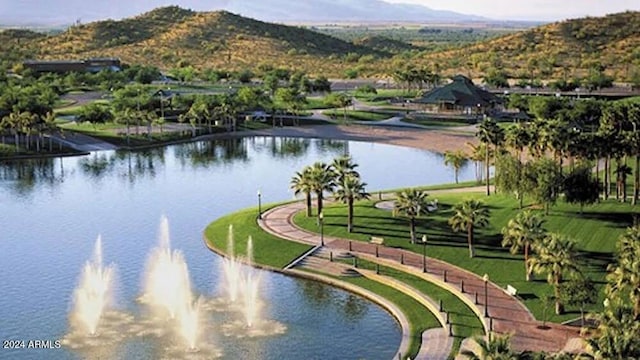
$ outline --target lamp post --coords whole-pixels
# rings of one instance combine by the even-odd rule
[[[483,277],[484,285],[485,296],[484,303],[484,316],[487,317],[489,316],[488,311],[488,287],[489,275],[485,273]]]
[[[422,238],[423,252],[423,256],[422,269],[423,273],[426,273],[426,252],[427,238],[426,234],[423,234]]]
[[[259,190],[257,191],[258,203],[258,209],[259,213],[258,218],[261,219],[262,219],[261,206],[261,191]]]
[[[321,246],[324,246],[324,237],[323,230],[324,224],[323,220],[324,216],[323,217],[323,212],[320,212],[319,217],[318,215],[320,227],[320,236]]]

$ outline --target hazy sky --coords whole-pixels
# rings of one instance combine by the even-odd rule
[[[598,16],[628,10],[640,10],[640,0],[383,0],[392,3],[410,3],[423,5],[434,9],[447,10],[499,19],[530,20],[559,20],[587,16]]]

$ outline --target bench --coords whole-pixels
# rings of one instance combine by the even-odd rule
[[[370,240],[370,243],[378,245],[383,245],[384,243],[384,238],[380,237],[376,237],[372,236]]]
[[[510,285],[507,285],[506,289],[506,293],[512,296],[516,296],[517,294],[517,289]]]

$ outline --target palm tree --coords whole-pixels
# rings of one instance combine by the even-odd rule
[[[619,239],[617,245],[617,264],[608,266],[610,272],[607,277],[610,283],[607,291],[612,294],[628,294],[630,300],[633,304],[634,314],[636,318],[640,319],[640,227],[636,226],[628,229]]]
[[[470,258],[475,257],[474,238],[474,232],[475,228],[479,228],[487,226],[489,222],[489,217],[490,213],[488,208],[481,202],[474,199],[466,200],[454,206],[454,215],[450,218],[448,222],[454,232],[465,231],[467,232],[467,239],[469,248]]]
[[[297,194],[303,193],[305,194],[306,206],[306,216],[308,217],[312,216],[312,201],[311,194],[314,190],[311,177],[311,167],[307,166],[300,172],[296,172],[290,183],[290,188],[294,190],[296,196]]]
[[[463,151],[459,150],[457,151],[446,151],[444,154],[444,160],[445,166],[449,166],[453,167],[454,171],[455,181],[457,185],[458,182],[458,174],[461,167],[466,163],[468,159],[466,155]]]
[[[510,253],[515,254],[524,251],[524,256],[526,281],[530,281],[531,270],[528,265],[529,253],[532,247],[536,247],[539,242],[543,240],[546,235],[546,231],[543,227],[544,220],[534,213],[530,211],[525,211],[520,213],[513,219],[509,220],[507,226],[502,229],[503,238],[502,247],[510,247]]]
[[[337,184],[337,189],[334,193],[337,200],[347,204],[348,213],[347,218],[347,228],[348,232],[352,232],[353,224],[353,204],[355,200],[369,199],[370,194],[365,191],[366,183],[361,182],[359,177],[351,175],[342,178]]]
[[[469,350],[465,350],[461,352],[462,355],[471,360],[516,360],[519,358],[517,354],[512,351],[510,347],[510,335],[498,336],[489,334],[488,339],[481,337],[474,338],[474,340],[478,346],[477,353]]]
[[[565,273],[574,276],[580,273],[575,256],[575,243],[560,235],[552,233],[547,236],[536,248],[536,253],[528,259],[528,264],[532,271],[538,274],[543,273],[547,273],[547,280],[554,288],[556,307],[555,312],[559,315],[563,313],[564,309],[561,299],[560,288]]]
[[[613,299],[613,301],[608,301],[608,306],[605,307],[602,313],[591,315],[598,325],[594,335],[586,340],[594,359],[601,360],[618,359],[616,360],[636,359],[640,359],[640,338],[636,335],[640,333],[640,323],[634,315],[631,308],[625,305],[623,300],[617,299]]]
[[[331,166],[323,162],[316,162],[311,166],[309,177],[310,175],[311,186],[317,197],[317,212],[319,216],[322,211],[323,207],[324,192],[332,192],[335,185],[334,182],[334,175]]]
[[[335,158],[332,162],[331,166],[333,170],[335,177],[336,182],[342,182],[343,179],[348,176],[352,176],[359,177],[359,173],[355,170],[358,166],[358,164],[354,163],[351,157],[347,155]]]
[[[415,189],[407,189],[396,193],[396,199],[394,205],[394,211],[409,217],[410,223],[410,231],[411,243],[416,243],[415,224],[415,219],[419,216],[428,213],[428,208],[429,204],[427,201],[428,194],[426,192]]]
[[[497,156],[499,146],[501,146],[504,141],[504,130],[497,125],[497,123],[490,118],[485,118],[479,126],[476,135],[480,139],[481,143],[485,144],[490,151],[489,145],[494,145],[494,163]],[[489,178],[489,170],[490,166],[489,159],[489,151],[485,151],[486,188],[487,195],[490,195]]]

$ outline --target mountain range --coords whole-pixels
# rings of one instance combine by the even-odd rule
[[[487,20],[482,17],[432,9],[424,6],[404,4],[394,4],[379,0],[258,0],[176,0],[181,7],[201,11],[209,11],[224,10],[263,21],[292,23],[311,22],[451,22]],[[0,1],[0,23],[7,25],[57,25],[108,19],[119,19],[132,16],[167,4],[167,0],[144,0],[128,1],[122,0],[100,1],[74,0],[20,0],[20,1]]]
[[[553,23],[464,46],[451,47],[444,51],[429,50],[384,37],[369,37],[351,42],[314,31],[309,28],[270,23],[241,16],[225,11],[198,12],[174,6],[155,9],[137,16],[118,20],[108,20],[75,25],[58,34],[47,35],[26,30],[0,30],[0,61],[10,64],[20,63],[23,59],[80,59],[92,57],[120,57],[125,63],[153,65],[165,70],[191,65],[197,69],[254,70],[281,67],[305,71],[311,75],[380,77],[389,76],[397,70],[409,66],[433,69],[445,76],[460,73],[473,77],[480,77],[498,71],[512,78],[563,79],[582,78],[603,71],[617,79],[640,78],[640,12],[627,12],[598,17],[590,17]]]

